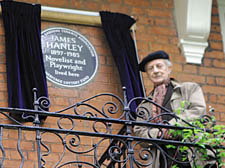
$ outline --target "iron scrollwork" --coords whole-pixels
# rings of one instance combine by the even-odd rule
[[[178,130],[189,130],[193,131],[192,123],[183,120],[174,113],[157,104],[150,99],[139,97],[134,98],[128,102],[125,88],[123,88],[124,92],[124,100],[114,94],[106,93],[96,95],[81,101],[61,110],[53,112],[46,111],[50,106],[50,102],[48,98],[44,97],[37,98],[36,91],[34,88],[34,110],[26,109],[0,108],[0,113],[9,119],[15,124],[0,124],[1,129],[0,134],[0,147],[2,155],[0,164],[2,168],[5,160],[5,150],[2,141],[2,134],[5,129],[14,129],[18,130],[18,149],[21,159],[21,163],[20,167],[24,167],[24,162],[23,149],[21,149],[21,140],[22,131],[34,131],[36,135],[38,163],[39,168],[49,167],[60,168],[71,166],[80,168],[87,167],[97,168],[108,167],[150,167],[156,165],[155,161],[159,156],[164,163],[165,168],[175,164],[181,165],[184,164],[195,164],[198,153],[196,149],[200,146],[190,139],[182,141],[182,133],[177,137],[169,139],[165,139],[163,129]],[[163,109],[165,113],[152,117],[148,108],[138,106],[133,112],[130,107],[137,102],[147,101]],[[28,118],[32,118],[33,126],[27,126],[11,117],[5,112],[13,112],[24,114],[24,119]],[[188,126],[179,126],[171,125],[165,120],[157,120],[160,122],[152,122],[164,116],[169,116],[177,120],[182,120]],[[141,137],[135,136],[132,131],[135,125],[145,127],[148,131],[148,137]],[[55,124],[51,128],[41,125],[39,118],[40,114],[54,119]],[[204,115],[200,121],[204,125],[211,126],[215,125],[215,121],[211,117]],[[211,153],[217,162],[217,152],[213,147],[205,146]],[[175,148],[173,151],[176,155],[171,155],[167,147],[168,144]],[[154,129],[157,133],[157,136],[153,135]],[[54,154],[54,161],[50,160]],[[141,120],[136,120],[136,117],[143,119]],[[103,100],[100,105],[99,100]],[[80,130],[83,125],[84,130]],[[224,149],[224,145],[219,147]]]

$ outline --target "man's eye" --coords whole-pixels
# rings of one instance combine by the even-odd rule
[[[162,68],[163,67],[160,63],[159,65],[158,63],[157,68]]]
[[[149,67],[148,70],[149,71],[153,70],[153,67]]]

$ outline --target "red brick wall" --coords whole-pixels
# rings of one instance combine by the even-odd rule
[[[173,0],[92,0],[19,0],[17,1],[32,3],[39,3],[44,6],[48,6],[65,8],[92,11],[96,11],[106,10],[114,12],[120,12],[134,17],[137,21],[136,36],[139,56],[140,60],[150,52],[158,50],[164,50],[170,54],[173,65],[174,66],[172,76],[181,81],[193,81],[198,83],[202,86],[207,104],[215,107],[215,113],[218,123],[225,123],[225,62],[224,60],[225,56],[222,50],[222,40],[217,7],[216,0],[213,1],[211,30],[209,38],[209,47],[206,52],[203,61],[202,65],[186,64],[185,59],[181,54],[177,46],[178,40],[174,17],[174,11]],[[48,82],[49,97],[52,104],[50,111],[56,111],[79,101],[99,93],[106,92],[110,92],[122,96],[121,86],[117,69],[113,60],[105,37],[101,28],[68,24],[64,24],[49,22],[42,22],[42,29],[55,26],[61,26],[73,29],[79,32],[88,38],[95,48],[99,57],[99,67],[96,75],[92,81],[82,87],[76,88],[62,88],[58,87],[52,83]],[[0,86],[0,106],[4,107],[7,106],[7,90],[6,83],[4,31],[1,17],[0,20]],[[18,154],[16,151],[16,145],[17,137],[15,137],[16,131],[10,130],[6,130],[3,135],[3,142],[6,146],[7,151],[6,156],[5,167],[12,167],[19,164]],[[26,167],[30,168],[38,165],[34,163],[36,154],[35,151],[36,147],[34,141],[36,135],[23,131],[22,138],[24,143],[23,147],[26,160]],[[54,138],[49,135],[48,142],[53,152],[49,158],[52,162],[48,163],[53,164],[59,157],[58,152],[62,152],[60,145]],[[145,88],[147,93],[151,92],[152,85],[148,80],[145,74],[143,74]],[[55,127],[56,122],[53,118],[48,118],[43,126]],[[91,129],[89,125],[77,125],[76,130],[86,130]],[[94,102],[97,106],[101,106],[105,100],[98,99]],[[4,118],[0,121],[8,123],[8,120]],[[71,158],[71,155],[66,155],[66,160]]]

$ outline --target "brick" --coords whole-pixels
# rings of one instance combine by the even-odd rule
[[[7,81],[7,78],[6,73],[0,73],[0,81],[3,82],[3,83]]]
[[[171,55],[170,56],[170,60],[171,58],[172,62],[183,64],[185,61],[185,57],[179,53],[177,54],[175,54],[172,52],[167,54]]]
[[[107,0],[109,4],[110,3],[114,3],[121,4],[122,2],[122,0]]]
[[[24,131],[22,132],[24,136],[24,139],[27,141],[34,141],[36,138],[36,133],[34,132],[30,132],[32,131],[28,132]]]
[[[4,56],[0,56],[0,63],[1,63],[5,64],[6,63],[6,59],[5,54]],[[0,65],[1,65],[2,64],[0,64]]]
[[[99,46],[96,46],[95,49],[98,55],[102,56],[105,55],[103,56],[111,55],[111,52],[107,43],[105,44],[107,45],[97,47]]]
[[[223,69],[214,68],[210,68],[200,67],[200,74],[203,75],[209,75],[220,76],[222,76],[220,77],[225,76],[225,70]]]
[[[149,49],[149,44],[144,41],[140,41],[137,43],[137,47],[139,50],[148,51],[149,51],[150,47]],[[154,40],[153,38],[152,40]]]
[[[121,80],[117,80],[118,78],[118,74],[114,73],[112,74],[110,74],[110,83],[115,84],[121,84],[120,81]]]
[[[206,77],[192,74],[186,74],[182,73],[184,74],[179,74],[178,76],[178,80],[185,81],[192,81],[198,83],[205,83],[205,78]]]
[[[223,114],[221,113],[225,113],[225,105],[223,104],[213,103],[209,104],[215,109],[215,113],[218,113],[216,112]]]
[[[6,141],[4,138],[3,142],[2,142],[5,149],[17,149],[17,140],[11,140],[7,139]]]
[[[7,97],[5,92],[0,92],[0,101],[6,100],[6,96]]]
[[[141,8],[137,7],[133,7],[131,10],[132,16],[134,15],[138,15],[139,16],[144,14],[145,12],[146,14],[145,10],[144,10]],[[113,1],[115,0],[111,0]]]
[[[8,103],[7,100],[3,100],[5,101],[0,101],[0,107],[8,107]],[[7,98],[6,96],[5,98]]]
[[[98,46],[102,47],[103,43],[101,39],[99,38],[94,37],[90,37],[89,40],[94,47],[97,46]]]
[[[51,97],[50,100],[52,100],[52,103],[57,105],[68,106],[70,105],[68,99],[69,98],[63,97]]]
[[[169,42],[169,38],[166,36],[156,36],[156,39],[157,43],[166,44],[170,43]]]
[[[0,27],[0,36],[5,36],[5,33],[3,24],[1,24]]]
[[[116,85],[111,85],[113,84],[109,85],[107,84],[100,82],[102,83],[99,82],[98,84],[96,81],[95,86],[95,93],[111,92],[115,92],[117,88],[117,87],[114,86]]]
[[[184,71],[183,70],[183,68],[181,64],[173,63],[173,71],[180,72]]]
[[[174,45],[178,45],[179,41],[180,40],[176,37],[170,37],[169,39],[169,43]]]
[[[143,41],[145,44],[147,40],[149,42],[154,42],[156,40],[156,36],[148,33],[144,34],[143,33],[141,34],[136,34],[136,37],[139,43],[141,41],[143,45]],[[141,47],[142,46],[138,44],[140,43],[136,44]]]
[[[33,161],[38,161],[38,159],[37,152],[33,152],[29,151],[28,154],[28,160]]]
[[[93,91],[83,91],[82,94],[81,92],[79,97],[82,99],[86,99],[95,95],[94,93],[94,89]],[[76,100],[76,102],[77,102],[77,101]]]
[[[170,27],[174,28],[175,26],[174,21],[171,19],[159,18],[155,18],[155,25],[158,26],[166,27]]]
[[[212,9],[212,15],[218,15],[218,8],[215,6],[213,6]]]
[[[109,83],[109,75],[106,74],[101,72],[98,72],[98,73],[94,80],[95,80],[95,82]]]
[[[51,151],[54,153],[55,152],[63,152],[64,151],[63,146],[63,144],[59,143],[61,144],[50,144]]]
[[[204,92],[213,94],[217,94],[220,95],[224,93],[224,87],[214,86],[209,86],[206,85],[202,86],[202,87],[204,91]]]
[[[215,95],[211,94],[209,100],[211,103],[217,103],[217,95]]]
[[[150,27],[149,33],[150,32],[152,34],[164,35],[169,36],[176,36],[176,29],[162,27],[158,27],[154,26],[156,27]]]
[[[108,74],[113,72],[113,68],[114,67],[110,66],[103,65],[99,68],[98,73],[103,73]]]
[[[29,2],[26,1],[28,0],[20,0],[20,2],[31,3],[37,3],[37,0],[29,0]]]
[[[178,47],[173,45],[167,44],[169,45],[162,44],[152,43],[151,45],[151,49],[152,51],[163,50],[167,52],[167,53],[171,55],[172,58],[172,55],[180,53],[179,52]],[[172,53],[174,54],[171,54]]]
[[[225,122],[225,112],[220,114],[222,115],[221,116],[220,121],[221,121]]]
[[[1,45],[0,46],[0,53],[5,53],[5,46]]]
[[[212,0],[212,5],[217,7],[217,0]]]
[[[217,125],[219,120],[220,122],[221,120],[220,121],[221,117],[221,113],[216,111],[214,115],[216,117]]]
[[[105,56],[98,56],[99,60],[99,64],[105,65],[106,64],[106,60]]]
[[[225,86],[225,78],[216,77],[216,82],[218,85],[222,85]]]
[[[203,62],[204,67],[211,67],[212,65],[212,59],[205,58],[204,57]]]
[[[221,96],[218,96],[218,103],[225,104],[225,95]]]
[[[224,60],[220,60],[216,59],[214,60],[213,61],[213,65],[214,67],[223,68],[225,67],[225,61]]]
[[[78,0],[74,1],[70,1],[70,3],[71,7],[77,9],[82,7],[84,2],[83,0]]]
[[[196,65],[191,65],[188,64],[184,65],[184,69],[183,67],[184,72],[193,74],[197,74],[198,68]]]
[[[210,32],[209,36],[209,40],[220,41],[221,42],[222,41],[222,37],[221,33],[218,33]]]
[[[220,23],[219,18],[218,16],[212,16],[211,19],[211,23],[214,24],[219,24]]]
[[[66,2],[68,1],[61,1],[63,0],[57,1],[53,1],[45,0],[41,0],[41,4],[44,5],[58,7],[62,7],[60,8],[66,7],[68,3]]]
[[[0,72],[6,72],[6,65],[4,64],[0,64]]]
[[[211,40],[210,45],[210,47],[213,49],[217,50],[221,50],[222,52],[223,46],[221,42],[212,42]]]
[[[155,18],[142,16],[141,18],[137,18],[137,26],[140,24],[149,25],[147,26],[151,25],[154,25],[155,23]]]
[[[163,8],[161,9],[173,8],[173,1],[169,0],[164,0],[160,1],[156,0],[152,0],[151,3],[151,7],[154,8]]]
[[[128,0],[124,1],[124,3],[131,6],[142,7],[150,6],[150,2],[146,0],[139,1],[135,0]]]
[[[136,24],[136,33],[135,34],[147,33],[149,30],[148,26],[142,25],[144,24],[138,24],[140,23]]]
[[[172,18],[172,15],[171,10],[163,9],[165,10],[159,9],[149,9],[147,14],[152,17],[159,17],[168,18]]]
[[[111,56],[109,57],[107,57],[106,60],[106,64],[109,65],[115,66],[115,62],[113,57]]]
[[[205,58],[209,58],[220,59],[224,59],[225,58],[225,54],[221,51],[214,51],[210,52],[206,52],[205,54]]]
[[[215,85],[216,81],[215,83],[215,77],[211,77],[207,76],[206,79],[206,83],[211,85]]]
[[[220,33],[221,31],[220,25],[211,25],[211,30],[210,28],[211,32],[215,32]]]
[[[1,83],[0,91],[7,91],[7,83],[3,82],[5,83]]]
[[[8,153],[11,161],[12,160],[18,160],[16,161],[21,160],[21,157],[19,153],[17,152],[19,151],[8,151]],[[23,152],[24,159],[27,160],[27,153],[25,152]]]
[[[122,13],[126,13],[124,14],[129,13],[129,9],[130,10],[128,6],[124,6],[126,5],[121,6],[121,4],[117,4],[113,3],[114,4],[110,3],[112,4],[102,4],[101,9],[101,10],[106,11],[117,12]]]
[[[99,7],[99,3],[97,2],[87,2],[89,3],[85,3],[85,8],[88,10],[94,11],[98,11]]]
[[[7,168],[15,168],[15,165],[20,165],[21,163],[21,161],[12,160],[14,161],[10,160],[5,160],[3,163],[4,166],[2,167]]]
[[[49,95],[52,96],[59,96],[63,97],[61,96],[66,97],[77,97],[78,93],[78,91],[74,89],[68,89],[64,88],[66,89],[62,88],[48,88]]]
[[[34,150],[34,143],[32,142],[28,142],[22,141],[21,144],[20,148],[21,146],[21,150],[32,151]]]

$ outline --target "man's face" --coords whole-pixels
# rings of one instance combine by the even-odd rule
[[[169,66],[166,64],[164,59],[157,59],[153,60],[146,64],[146,66],[145,66],[147,74],[149,78],[154,84],[154,85],[158,85],[163,83],[164,82],[169,78],[169,74],[171,73],[171,67],[167,67]]]

